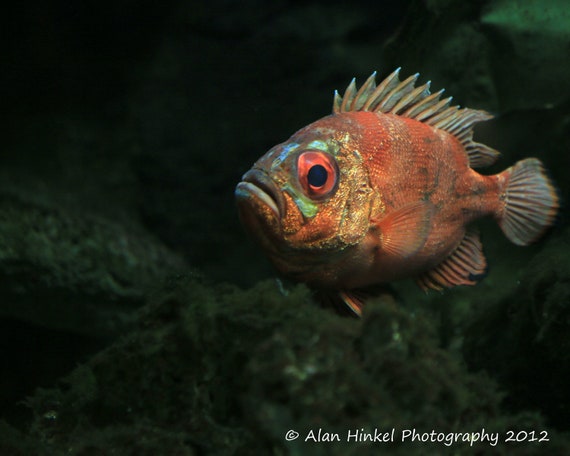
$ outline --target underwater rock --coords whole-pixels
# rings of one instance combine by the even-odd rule
[[[410,6],[407,17],[398,31],[387,41],[384,51],[384,55],[389,68],[402,66],[404,73],[419,72],[422,77],[433,82],[434,89],[445,88],[445,93],[454,96],[454,102],[477,109],[496,110],[498,105],[497,95],[492,76],[493,72],[489,62],[491,47],[478,24],[481,6],[480,2],[466,2],[450,0],[435,0],[429,1],[413,0]]]
[[[540,411],[553,426],[566,430],[570,419],[568,380],[570,376],[570,280],[570,228],[550,239],[545,247],[525,267],[519,287],[499,302],[492,302],[479,313],[466,331],[464,343],[464,356],[472,369],[485,369],[507,392],[506,403],[512,410],[531,409]]]
[[[570,59],[560,57],[570,52],[570,10],[566,0],[557,0],[546,2],[539,0],[514,1],[510,0],[498,0],[489,3],[483,10],[480,19],[482,31],[490,45],[490,76],[493,80],[502,111],[520,109],[554,107],[570,98]]]
[[[394,306],[393,300],[375,300],[365,310],[362,320],[343,318],[315,305],[307,288],[300,285],[284,293],[274,282],[264,282],[245,292],[228,286],[211,286],[181,278],[155,294],[151,303],[140,310],[137,328],[75,370],[55,388],[38,390],[27,402],[34,417],[25,443],[42,449],[35,454],[62,454],[72,447],[74,454],[107,454],[112,450],[120,454],[271,454],[326,455],[378,454],[379,443],[335,442],[321,445],[305,440],[311,430],[345,435],[349,429],[416,429],[424,431],[463,432],[484,429],[504,434],[507,429],[546,429],[539,415],[501,413],[501,395],[486,376],[468,373],[460,360],[438,346],[432,321],[420,315],[412,316]],[[442,455],[447,450],[464,454],[491,454],[489,443],[458,443],[448,448],[441,443],[401,443],[385,444],[392,454],[424,454],[431,449]],[[548,450],[562,454],[570,450],[570,441],[551,431]],[[525,444],[509,447],[522,450],[519,454],[541,454]],[[302,437],[287,443],[285,436],[292,429]],[[14,430],[0,428],[13,436]]]
[[[518,109],[547,108],[556,106],[570,97],[570,61],[566,57],[570,44],[570,11],[565,0],[546,2],[538,0],[524,1],[501,0],[486,2],[466,2],[450,0],[437,0],[423,1],[417,0],[412,3],[408,18],[400,29],[387,44],[385,56],[392,66],[401,66],[407,71],[419,71],[443,88],[464,106],[483,108],[493,112],[505,112]]]
[[[25,201],[12,195],[0,194],[0,294],[2,298],[0,317],[17,319],[46,328],[57,329],[103,338],[118,334],[132,322],[134,310],[145,302],[145,294],[149,286],[159,285],[163,278],[185,268],[184,261],[141,230],[129,229],[104,219]]]

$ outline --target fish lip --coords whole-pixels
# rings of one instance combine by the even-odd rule
[[[254,195],[267,205],[278,219],[285,213],[285,202],[282,194],[277,185],[267,173],[261,170],[255,168],[250,170],[243,175],[242,180],[238,185],[237,189],[241,190]]]

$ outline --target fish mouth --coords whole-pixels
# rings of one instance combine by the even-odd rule
[[[278,219],[284,214],[285,208],[285,204],[283,196],[276,184],[265,172],[258,169],[252,169],[244,174],[241,182],[237,185],[235,193],[237,197],[244,197],[248,198],[252,195],[259,199],[263,203],[271,210],[274,216]]]

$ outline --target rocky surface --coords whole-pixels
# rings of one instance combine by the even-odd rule
[[[134,309],[144,304],[149,290],[170,275],[188,269],[183,260],[146,233],[110,221],[79,213],[70,213],[58,207],[50,207],[22,201],[16,196],[0,195],[0,285],[3,296],[0,317],[22,320],[32,324],[102,338],[115,336],[128,329],[134,318]]]
[[[35,454],[62,454],[70,448],[73,454],[104,454],[112,448],[117,454],[315,454],[320,455],[377,454],[382,444],[345,442],[348,430],[397,430],[395,442],[389,445],[392,454],[456,453],[467,454],[493,454],[493,445],[487,442],[474,445],[460,441],[447,447],[442,443],[400,443],[402,430],[415,429],[445,435],[456,432],[481,432],[483,428],[499,433],[504,440],[509,429],[548,431],[548,450],[560,454],[568,452],[570,443],[558,432],[548,428],[539,414],[502,412],[500,391],[488,376],[470,372],[450,351],[440,348],[433,323],[423,315],[410,315],[407,309],[398,309],[390,299],[369,304],[362,320],[344,318],[314,306],[306,288],[297,285],[285,297],[274,282],[263,282],[244,292],[231,287],[214,287],[183,279],[170,283],[140,313],[138,328],[62,379],[59,387],[39,390],[26,401],[35,416],[26,438],[11,428],[10,450],[24,454],[32,447]],[[508,444],[518,454],[540,454],[541,443]],[[316,442],[308,435],[321,429],[321,436],[340,434],[344,442]],[[300,433],[299,439],[288,443],[283,439],[288,429]]]
[[[473,369],[484,368],[495,377],[507,393],[506,402],[511,406],[519,409],[528,408],[542,411],[549,419],[552,424],[564,429],[570,421],[570,411],[567,406],[569,398],[567,383],[570,373],[570,340],[567,336],[570,329],[570,265],[567,254],[569,234],[567,229],[563,234],[550,240],[541,251],[523,269],[521,285],[507,297],[482,308],[471,322],[465,334],[464,356]]]

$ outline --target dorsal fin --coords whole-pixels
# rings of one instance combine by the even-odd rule
[[[499,152],[482,144],[473,141],[473,124],[490,119],[492,115],[484,111],[450,106],[452,97],[441,99],[442,90],[432,94],[429,89],[430,81],[416,88],[415,83],[419,76],[418,72],[401,82],[399,78],[399,67],[377,86],[375,81],[376,71],[369,77],[358,91],[356,87],[355,79],[353,79],[342,97],[335,91],[333,106],[333,113],[338,113],[354,111],[367,111],[393,114],[417,120],[454,135],[463,145],[469,158],[469,163],[472,168],[488,166],[494,163],[499,156]]]

